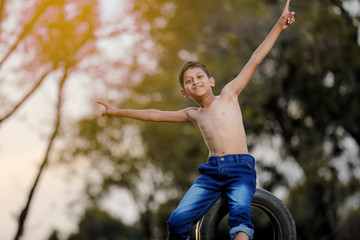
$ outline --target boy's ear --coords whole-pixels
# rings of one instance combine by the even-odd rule
[[[216,78],[212,77],[208,80],[210,80],[210,83],[213,88],[215,85],[215,79]]]
[[[182,94],[185,98],[189,96],[188,95],[184,89],[181,89],[181,92]]]

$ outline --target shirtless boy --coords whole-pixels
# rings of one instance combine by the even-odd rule
[[[181,93],[198,103],[200,107],[192,107],[177,111],[163,111],[152,109],[141,110],[127,109],[119,109],[105,102],[97,101],[106,108],[102,116],[126,117],[145,121],[182,123],[191,122],[200,129],[209,151],[209,156],[206,164],[201,164],[199,168],[201,175],[187,192],[177,208],[172,214],[168,222],[169,240],[176,239],[188,239],[190,229],[222,195],[226,195],[229,202],[229,222],[231,239],[240,240],[253,239],[253,225],[251,221],[251,201],[256,188],[256,175],[254,159],[248,152],[244,127],[238,97],[252,77],[259,65],[271,49],[281,32],[295,21],[294,12],[289,12],[290,0],[287,0],[283,13],[269,34],[252,55],[250,59],[235,79],[230,82],[224,87],[219,95],[215,96],[212,91],[215,84],[215,80],[203,64],[196,62],[188,62],[184,64],[179,74],[179,80],[182,87]]]

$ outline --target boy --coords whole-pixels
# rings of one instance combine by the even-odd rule
[[[193,122],[200,130],[209,151],[209,157],[206,164],[202,164],[199,168],[200,176],[186,194],[168,221],[169,239],[187,239],[191,228],[223,194],[227,197],[229,204],[229,221],[231,239],[240,240],[253,239],[253,225],[251,221],[251,202],[256,186],[256,174],[253,157],[248,154],[246,139],[238,97],[253,75],[259,65],[271,49],[280,33],[295,21],[294,12],[289,12],[290,0],[287,0],[284,10],[280,18],[266,38],[256,50],[238,76],[224,87],[218,97],[213,94],[212,88],[215,84],[215,80],[203,64],[196,62],[188,62],[184,64],[179,74],[179,80],[182,87],[181,92],[185,97],[189,97],[199,104],[199,107],[192,107],[177,111],[163,111],[151,109],[143,110],[119,109],[101,101],[97,101],[106,108],[101,116],[109,116],[126,117],[145,121],[166,122]]]

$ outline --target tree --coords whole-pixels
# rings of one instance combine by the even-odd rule
[[[68,77],[78,62],[79,52],[84,53],[84,45],[89,46],[94,38],[94,32],[95,22],[93,21],[96,16],[92,10],[92,4],[83,2],[78,4],[79,14],[71,19],[67,18],[66,14],[64,10],[65,1],[35,1],[34,5],[30,10],[24,11],[30,17],[17,37],[14,43],[9,45],[7,51],[1,59],[0,64],[2,68],[11,56],[28,55],[32,56],[21,66],[22,71],[28,72],[32,75],[36,76],[37,74],[32,73],[34,67],[41,72],[33,87],[9,110],[10,111],[0,118],[0,123],[9,118],[39,87],[47,76],[55,70],[64,72],[59,80],[55,122],[53,131],[49,138],[49,142],[37,175],[31,188],[25,206],[21,212],[18,222],[18,229],[15,235],[15,239],[20,239],[23,233],[25,223],[34,193],[44,169],[48,163],[49,159],[49,155],[59,131],[61,119],[61,113],[63,101],[63,89]],[[1,17],[2,22],[6,22],[10,15],[2,15],[10,4],[3,0],[0,5]],[[26,48],[28,45],[34,47],[27,52],[20,51],[16,52],[19,48]],[[10,35],[7,31],[5,35]],[[4,75],[8,77],[9,73]],[[1,84],[7,83],[2,81]],[[24,19],[19,20],[24,22]],[[21,74],[16,75],[21,77]]]
[[[114,61],[110,62],[103,50],[98,48],[100,40],[119,39],[124,34],[131,33],[134,42],[141,37],[135,24],[129,24],[130,18],[124,9],[120,9],[121,14],[115,18],[104,20],[99,18],[99,11],[98,1],[41,1],[35,0],[33,1],[25,1],[21,4],[5,1],[0,1],[1,39],[1,47],[0,66],[1,70],[0,91],[0,123],[3,128],[5,121],[9,121],[30,97],[36,94],[45,81],[57,81],[58,91],[56,106],[55,122],[52,131],[49,135],[47,148],[33,184],[30,189],[27,201],[19,216],[19,224],[15,239],[19,239],[23,233],[28,211],[30,209],[32,200],[44,169],[49,165],[50,158],[56,155],[55,140],[60,136],[66,135],[67,131],[71,131],[71,127],[66,128],[61,125],[62,121],[71,126],[73,120],[62,112],[62,107],[65,103],[65,95],[69,97],[68,102],[72,102],[73,97],[66,94],[67,83],[77,75],[87,76],[93,80],[93,86],[103,86],[109,93],[114,87],[125,89],[125,84],[132,84],[125,81],[119,83],[117,78],[120,71],[123,75],[131,73],[139,74],[145,70],[132,69],[127,66],[138,60],[135,58],[136,52],[131,56],[124,52],[127,57],[126,62]],[[110,76],[117,76],[115,80],[110,77],[104,78],[105,75]],[[15,94],[8,94],[14,90],[11,86],[15,86]],[[137,51],[141,51],[143,47],[137,47]],[[124,41],[118,40],[122,45]],[[121,7],[126,7],[125,2]],[[49,123],[38,123],[44,125]]]
[[[140,239],[139,230],[135,227],[130,227],[123,224],[118,220],[112,217],[107,213],[99,209],[96,208],[92,209],[86,209],[82,217],[79,222],[79,229],[77,233],[72,233],[68,238],[68,240],[96,240],[100,239],[117,240],[131,240]]]
[[[56,230],[54,230],[49,237],[48,240],[59,240],[58,233]]]
[[[349,211],[342,220],[337,230],[337,238],[335,239],[353,240],[357,239],[360,237],[360,233],[358,229],[358,228],[360,221],[360,209],[354,209],[356,210]]]
[[[18,224],[18,229],[17,231],[14,239],[20,239],[23,233],[24,229],[24,227],[27,216],[33,197],[35,191],[45,167],[48,163],[49,155],[53,146],[54,141],[58,134],[59,129],[61,120],[61,110],[63,99],[63,87],[67,76],[66,71],[59,85],[59,86],[57,110],[56,120],[53,133],[52,134],[49,140],[49,141],[45,155],[41,165],[40,165],[38,173],[30,190],[28,198],[24,208],[23,209],[19,217]]]

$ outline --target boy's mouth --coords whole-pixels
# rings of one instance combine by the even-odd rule
[[[196,91],[204,87],[202,86],[197,86],[192,89],[195,91]]]

